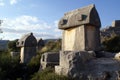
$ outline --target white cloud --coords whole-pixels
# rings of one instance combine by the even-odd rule
[[[4,6],[6,4],[2,1],[4,0],[0,0],[0,6]]]
[[[21,0],[9,0],[9,4],[12,5],[19,3],[17,2]],[[5,6],[7,4],[5,0],[0,0],[0,7]]]
[[[53,22],[52,25],[47,23],[46,22],[41,20],[38,18],[34,16],[33,16],[21,15],[23,16],[19,16],[13,19],[5,18],[3,21],[2,26],[1,26],[3,31],[2,36],[4,36],[3,40],[4,39],[14,39],[21,38],[19,37],[27,33],[33,32],[36,37],[41,38],[45,38],[43,39],[48,38],[59,38],[60,36],[60,30],[59,32],[57,28],[58,21]]]
[[[17,0],[10,0],[10,4],[12,5],[17,3],[19,1]]]
[[[4,22],[3,25],[4,26],[7,28],[13,29],[16,30],[33,30],[37,28],[39,28],[39,24],[37,23],[38,19],[36,17],[28,16],[22,16],[18,17],[14,19],[7,19],[7,18],[2,22]]]
[[[0,2],[0,6],[4,6],[5,4],[2,2]]]
[[[58,27],[58,20],[54,21],[55,28],[54,31],[57,32],[61,32],[60,28],[59,30]]]

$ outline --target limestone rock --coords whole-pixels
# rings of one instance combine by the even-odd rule
[[[40,68],[44,69],[48,67],[54,67],[54,66],[59,64],[59,52],[47,52],[43,54],[42,54],[40,62],[41,64]]]
[[[88,62],[85,64],[89,64],[86,66],[88,66],[87,70],[90,71],[88,73],[89,77],[93,78],[91,79],[94,80],[120,80],[119,78],[120,72],[119,74],[120,68],[120,62],[114,59],[106,58],[97,58],[99,59],[95,59]]]
[[[120,52],[115,55],[115,59],[120,60]]]
[[[59,66],[55,66],[55,72],[58,74],[64,75],[68,76],[72,78],[75,78],[75,80],[119,80],[120,62],[118,60],[110,58],[95,58],[95,56],[96,56],[94,51],[81,51],[77,52],[73,51],[66,51],[62,52],[61,50],[60,57],[62,56],[62,58],[60,58],[60,64]]]
[[[94,52],[96,53],[96,57],[99,58],[114,58],[116,54],[114,53],[109,52],[105,51],[97,51],[99,52]]]
[[[84,71],[85,69],[85,63],[90,60],[95,58],[95,54],[94,51],[66,51],[62,52],[61,50],[60,55],[60,64],[59,65],[61,66],[56,66],[55,68],[55,72],[59,74],[70,75],[74,76],[71,74],[76,73],[73,75],[77,75],[77,71]]]

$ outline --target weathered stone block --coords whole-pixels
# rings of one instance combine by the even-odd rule
[[[71,73],[69,71],[72,69],[73,72],[74,70],[73,66],[74,67],[76,68],[74,69],[80,69],[78,70],[84,71],[85,69],[85,63],[90,60],[95,58],[95,54],[94,51],[77,51],[79,52],[75,51],[63,51],[65,52],[61,51],[60,54],[60,62],[59,66],[56,66],[55,68],[55,72],[59,74],[62,74],[67,75]]]
[[[65,68],[61,66],[55,66],[55,73],[59,74],[60,75],[67,75],[68,73],[69,68]]]
[[[41,68],[44,69],[48,67],[52,67],[52,69],[55,65],[59,65],[59,52],[47,52],[43,54],[42,54],[40,62],[41,64]]]
[[[100,33],[99,28],[93,27],[95,26],[92,26],[88,25],[90,26],[86,25],[81,25],[81,26],[74,28],[67,29],[63,31],[63,35],[62,48],[63,51],[83,51],[87,50],[88,51],[90,50],[99,51],[101,47],[100,42],[100,36],[99,31]]]
[[[96,79],[101,80],[119,80],[119,78],[120,72],[119,74],[120,68],[120,62],[114,59],[108,58],[97,58],[99,59],[94,59],[90,61],[87,63],[85,64],[89,64],[86,66],[88,66],[87,71],[89,71],[89,72],[88,76],[89,74],[93,80],[98,80]]]
[[[95,53],[92,51],[84,52],[80,51],[82,52],[66,52],[62,53],[67,57],[62,57],[65,59],[60,61],[62,61],[59,66],[55,66],[55,71],[57,74],[69,76],[73,78],[75,78],[75,80],[92,80],[90,79],[95,80],[119,80],[119,78],[120,72],[119,74],[120,68],[120,62],[114,59],[106,58],[95,58]]]
[[[20,57],[21,61],[19,62],[24,63],[28,63],[32,58],[32,57],[36,55],[36,47],[21,47]]]
[[[63,40],[62,45],[62,50],[65,51],[72,51],[76,50],[77,51],[81,50],[85,50],[85,39],[84,26],[80,26],[80,27],[68,29],[63,31],[63,38],[62,42]]]

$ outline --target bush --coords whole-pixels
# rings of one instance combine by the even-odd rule
[[[11,57],[9,52],[7,51],[5,52],[0,52],[0,80],[12,79],[13,80],[17,77],[18,77],[18,73],[20,73],[17,71],[20,69],[19,65],[19,56],[14,58]],[[18,68],[19,68],[19,69],[18,69]]]
[[[26,67],[27,67],[27,69],[26,73],[28,76],[29,79],[30,77],[30,76],[34,74],[36,72],[38,72],[40,65],[40,56],[38,55],[34,57],[33,57],[29,63],[28,63]]]
[[[105,51],[114,52],[119,52],[120,50],[120,36],[115,36],[117,35],[113,36],[109,38],[108,37],[105,41],[104,40],[102,44]]]
[[[18,39],[11,41],[9,41],[8,46],[9,50],[12,51],[19,52],[20,50],[21,49],[16,46],[16,41],[17,43]]]
[[[74,80],[72,79],[71,79],[65,76],[61,75],[59,75],[55,74],[53,69],[49,68],[46,69],[40,72],[35,73],[32,77],[31,80]]]
[[[45,45],[41,50],[40,53],[49,52],[57,52],[61,50],[61,39],[59,39],[55,41],[48,41]]]
[[[60,76],[55,74],[53,71],[54,70],[46,69],[46,70],[39,73],[38,71],[39,70],[40,62],[40,58],[42,53],[50,51],[59,51],[61,48],[61,41],[60,39],[56,41],[49,41],[43,48],[40,52],[38,50],[37,55],[38,56],[33,57],[29,63],[27,64],[21,64],[20,61],[20,56],[15,57],[11,57],[10,52],[11,51],[18,51],[16,52],[20,51],[20,49],[16,47],[16,44],[17,40],[11,41],[10,41],[8,45],[9,51],[0,52],[0,80],[30,80],[31,76],[31,75],[35,74],[34,75],[31,80],[33,79],[33,80],[37,79],[35,80],[68,80],[68,78],[64,76]],[[42,78],[37,78],[40,76]],[[38,73],[36,73],[37,71]]]

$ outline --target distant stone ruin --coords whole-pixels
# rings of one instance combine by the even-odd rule
[[[21,53],[19,52],[10,52],[11,57],[14,57],[19,55]]]
[[[103,51],[101,51],[100,36],[100,30],[101,24],[99,16],[95,7],[95,5],[91,5],[78,9],[74,10],[65,14],[63,18],[59,21],[59,29],[61,29],[63,30],[62,49],[60,52],[60,59],[59,66],[55,66],[55,72],[60,75],[65,75],[75,79],[76,80],[120,80],[120,60],[119,62],[120,55],[118,54],[114,57],[115,55],[115,54]],[[117,56],[117,59],[114,59],[116,58]]]
[[[24,35],[21,39],[19,39],[17,43],[17,47],[21,47],[20,56],[21,63],[28,63],[31,59],[32,57],[36,55],[36,51],[37,41],[33,34],[34,33],[32,33]]]
[[[120,35],[120,20],[116,20],[112,22],[112,25],[107,27],[108,28],[103,28],[101,31],[101,36],[104,37],[111,37],[113,35],[111,34]]]
[[[120,20],[116,20],[112,22],[112,27],[120,27]]]
[[[45,45],[44,40],[43,42],[42,38],[38,40],[37,41],[37,50],[40,51]]]

